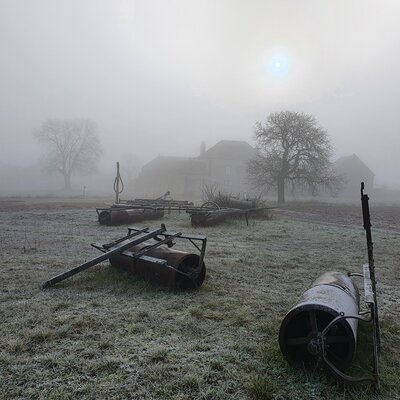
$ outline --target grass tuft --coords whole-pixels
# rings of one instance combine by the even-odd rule
[[[158,349],[155,349],[150,355],[150,361],[154,363],[163,362],[165,362],[167,359],[167,355],[168,353],[166,349],[162,348]]]
[[[266,376],[257,376],[252,379],[249,386],[249,392],[251,397],[256,400],[272,400],[276,399],[275,392],[275,386],[270,377]]]

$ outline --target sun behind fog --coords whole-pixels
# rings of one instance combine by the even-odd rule
[[[266,56],[264,63],[264,69],[263,67],[265,77],[275,79],[283,79],[289,76],[292,69],[292,61],[288,53],[284,51],[275,51]]]

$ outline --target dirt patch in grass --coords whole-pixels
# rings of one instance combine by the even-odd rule
[[[0,212],[1,251],[0,324],[0,398],[43,399],[95,398],[140,399],[394,399],[399,397],[399,366],[400,330],[398,249],[400,238],[384,220],[374,233],[375,253],[384,346],[381,361],[382,389],[380,395],[365,385],[342,386],[321,375],[290,369],[279,351],[277,334],[284,315],[317,276],[328,270],[359,271],[361,264],[366,261],[366,243],[360,220],[350,224],[332,216],[346,214],[347,206],[335,205],[324,224],[323,211],[315,222],[301,207],[292,214],[276,212],[272,221],[250,220],[249,227],[242,221],[233,221],[214,228],[192,229],[187,215],[167,215],[163,221],[170,230],[204,233],[209,237],[206,257],[207,275],[204,285],[197,291],[179,293],[139,280],[104,263],[80,274],[48,290],[41,290],[41,284],[50,277],[98,254],[88,245],[93,242],[105,243],[126,233],[126,227],[100,227],[93,204],[62,208],[42,204],[38,207],[12,208]],[[370,210],[376,226],[379,213]],[[25,240],[35,244],[35,249],[29,249]],[[146,226],[157,226],[154,220]]]
[[[102,207],[112,204],[113,200],[106,198],[83,198],[79,197],[73,198],[62,198],[54,197],[44,198],[40,197],[34,198],[16,197],[18,198],[8,197],[0,197],[0,212],[20,211],[35,210],[80,209]]]

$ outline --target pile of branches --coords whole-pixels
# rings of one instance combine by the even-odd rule
[[[214,183],[204,183],[202,189],[202,198],[203,202],[208,203],[214,203],[221,207],[229,207],[230,199],[232,198],[232,194],[225,191],[221,190],[218,184]]]
[[[236,208],[240,209],[253,208],[260,208],[265,207],[265,203],[260,196],[252,198],[248,198],[240,195],[241,194],[234,195],[220,188],[220,186],[216,183],[204,183],[202,189],[202,198],[203,202],[210,203],[214,203],[222,208]]]

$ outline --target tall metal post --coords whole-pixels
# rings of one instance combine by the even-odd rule
[[[119,200],[119,185],[120,175],[119,166],[119,162],[116,163],[117,167],[117,171],[116,184],[116,196],[115,203],[118,204]]]
[[[121,194],[122,193],[124,189],[124,185],[120,174],[120,169],[119,162],[116,163],[117,167],[117,175],[114,181],[114,191],[116,195],[115,199],[115,203],[118,204],[119,202],[119,194]]]
[[[366,194],[364,194],[364,182],[361,182],[361,196],[363,219],[363,226],[366,232],[367,244],[369,269],[372,287],[374,301],[373,312],[373,316],[376,320],[376,335],[377,347],[380,352],[381,347],[380,332],[378,313],[378,309],[376,287],[375,269],[374,265],[373,250],[373,243],[372,239],[370,215],[369,206],[369,196]]]

